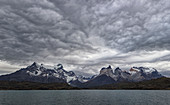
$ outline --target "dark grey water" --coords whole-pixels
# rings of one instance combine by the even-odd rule
[[[170,91],[160,90],[27,90],[23,91],[0,91],[0,105],[170,105]]]

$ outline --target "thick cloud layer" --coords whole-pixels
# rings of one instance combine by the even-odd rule
[[[95,73],[103,66],[110,64],[115,67],[120,66],[125,69],[129,68],[131,66],[148,66],[157,68],[159,70],[165,71],[170,70],[169,58],[170,52],[170,0],[139,0],[141,1],[133,0],[0,0],[0,58],[1,62],[4,62],[15,65],[27,65],[34,61],[47,64],[53,65],[61,62],[68,70],[72,70],[80,72],[96,74]],[[2,70],[5,67],[0,66]]]

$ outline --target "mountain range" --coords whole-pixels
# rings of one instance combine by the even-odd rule
[[[163,77],[157,70],[153,68],[141,67],[132,67],[130,70],[126,71],[121,70],[118,66],[114,71],[110,65],[107,67],[103,67],[100,71],[99,75],[95,75],[91,77],[78,76],[72,71],[66,71],[63,66],[62,64],[58,64],[57,66],[53,67],[46,66],[42,64],[40,66],[38,63],[34,62],[33,64],[25,68],[23,68],[13,73],[5,75],[0,76],[0,81],[16,81],[20,82],[25,81],[31,82],[46,83],[65,83],[70,85],[74,87],[85,88],[100,86],[104,85],[117,83],[124,82],[137,82],[147,80],[155,79]]]

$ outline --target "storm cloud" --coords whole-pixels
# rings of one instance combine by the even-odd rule
[[[88,74],[94,74],[98,72],[101,67],[109,65],[109,64],[115,67],[119,66],[124,69],[128,69],[133,66],[145,66],[154,67],[160,71],[168,71],[170,66],[169,62],[170,50],[170,0],[0,0],[0,59],[2,63],[13,65],[20,67],[30,64],[34,61],[45,64],[54,65],[58,63],[62,63],[66,69]],[[4,66],[0,66],[1,70],[6,68]]]

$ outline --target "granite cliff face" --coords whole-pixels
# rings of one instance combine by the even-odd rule
[[[139,67],[132,67],[129,71],[125,71],[121,70],[118,66],[113,72],[113,70],[110,65],[109,66],[105,68],[105,67],[100,70],[100,74],[94,78],[83,84],[84,87],[92,87],[99,86],[103,85],[116,83],[123,82],[139,82],[139,81],[155,79],[163,77],[157,70],[153,68]]]

